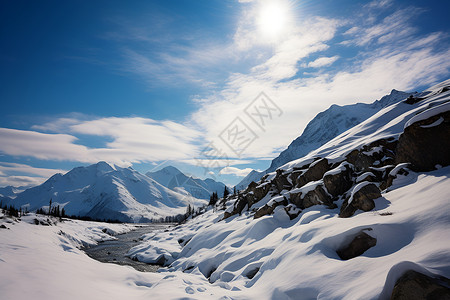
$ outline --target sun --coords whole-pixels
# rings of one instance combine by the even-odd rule
[[[265,3],[260,7],[258,17],[258,26],[262,34],[269,38],[273,39],[278,37],[286,31],[289,21],[290,16],[288,6],[287,4],[281,1],[273,1]]]

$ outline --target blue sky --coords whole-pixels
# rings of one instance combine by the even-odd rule
[[[343,105],[356,102],[372,102],[394,89],[419,90],[449,77],[450,61],[449,43],[450,23],[447,14],[450,4],[444,1],[401,1],[395,0],[355,1],[295,1],[291,0],[233,1],[2,1],[0,5],[0,96],[2,108],[0,114],[0,185],[29,186],[40,183],[56,172],[65,172],[76,166],[89,164],[103,160],[144,172],[173,164],[185,172],[201,178],[209,176],[231,185],[236,184],[252,169],[266,169],[273,158],[301,133],[309,120],[332,104]],[[248,113],[262,91],[277,109],[262,125]],[[232,126],[247,126],[251,133],[239,148],[228,139]]]

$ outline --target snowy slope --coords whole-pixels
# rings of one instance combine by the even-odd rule
[[[388,165],[378,168],[373,166],[384,162],[371,162],[364,168],[374,171],[390,170],[383,176],[394,179],[390,185],[374,198],[374,207],[368,211],[358,210],[350,217],[339,217],[345,201],[351,202],[358,190],[371,184],[377,189],[381,186],[380,180],[364,181],[368,172],[353,166],[354,187],[333,199],[335,205],[323,205],[319,202],[308,207],[295,208],[292,203],[279,205],[271,212],[256,218],[256,212],[276,202],[288,201],[290,192],[301,190],[306,193],[323,184],[323,179],[310,182],[301,186],[289,184],[276,189],[278,179],[285,175],[288,180],[294,172],[304,172],[313,168],[314,164],[308,165],[318,157],[327,158],[333,168],[324,174],[335,175],[346,169],[340,162],[348,158],[348,154],[355,151],[360,154],[369,157],[383,147],[377,146],[366,152],[363,147],[375,141],[386,141],[394,144],[404,129],[424,119],[437,118],[433,123],[419,126],[426,128],[439,126],[446,122],[442,130],[448,130],[448,117],[443,121],[436,116],[450,111],[450,79],[415,96],[422,99],[414,104],[399,102],[386,107],[365,121],[343,133],[302,158],[283,165],[278,173],[270,173],[258,187],[269,185],[274,188],[261,199],[233,214],[239,202],[255,198],[257,189],[251,188],[237,198],[232,196],[224,205],[219,201],[218,211],[210,210],[171,231],[170,235],[162,232],[146,236],[143,243],[130,250],[129,255],[143,261],[156,261],[160,256],[164,256],[169,267],[167,272],[176,276],[187,273],[208,279],[212,285],[228,290],[227,296],[233,299],[389,299],[394,285],[398,278],[408,270],[415,270],[432,277],[439,276],[450,277],[450,240],[444,237],[450,236],[450,189],[450,166],[425,173],[399,172],[407,164]],[[371,248],[353,258],[346,260],[339,258],[338,251],[346,247],[361,231],[377,241]],[[296,209],[298,215],[291,216],[288,212]],[[309,165],[308,169],[299,169]]]
[[[184,213],[188,204],[196,206],[202,205],[204,201],[194,198],[189,195],[175,192],[161,185],[155,181],[130,168],[122,168],[103,162],[86,167],[78,167],[63,175],[57,173],[40,186],[28,189],[18,195],[12,202],[16,207],[27,206],[29,211],[33,211],[41,207],[47,208],[51,198],[54,206],[59,205],[65,209],[67,215],[87,216],[99,219],[115,219],[130,222],[142,222],[163,217]]]
[[[212,179],[208,178],[204,180],[187,176],[175,167],[171,166],[168,166],[160,170],[153,172],[147,172],[146,175],[159,183],[164,186],[172,190],[179,190],[181,189],[189,193],[193,196],[199,199],[209,199],[211,194],[214,192],[218,193],[218,195],[223,195],[225,184],[217,182]]]
[[[414,116],[431,108],[446,103],[450,101],[450,90],[441,91],[443,88],[450,86],[450,79],[431,87],[423,92],[413,96],[425,99],[413,105],[402,102],[395,103],[382,109],[378,112],[366,120],[343,133],[301,158],[287,163],[279,168],[285,170],[289,170],[300,167],[313,158],[318,157],[325,157],[338,160],[354,149],[358,149],[365,145],[377,140],[390,138],[397,139],[403,131],[408,121],[413,119]]]
[[[279,167],[293,160],[303,157],[311,151],[316,149],[340,134],[365,120],[383,108],[407,98],[411,93],[400,92],[394,89],[391,93],[370,104],[360,103],[343,106],[333,105],[325,111],[321,112],[313,119],[307,125],[301,136],[292,141],[286,150],[282,151],[279,156],[272,160],[270,167],[266,170],[261,172],[253,171],[246,176],[241,182],[236,185],[237,190],[243,190],[253,181],[258,182],[263,175],[274,171]]]
[[[23,191],[15,187],[11,186],[8,186],[4,187],[0,187],[0,197],[4,197],[15,198],[16,196],[16,194],[21,193],[19,192]]]

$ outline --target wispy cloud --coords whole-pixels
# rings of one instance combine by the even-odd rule
[[[22,187],[26,188],[40,184],[56,173],[66,173],[67,171],[59,169],[38,168],[34,167],[24,164],[12,163],[0,162],[0,186],[7,186],[9,185],[17,187]]]
[[[0,138],[3,142],[0,146],[0,152],[8,155],[32,157],[44,160],[62,160],[92,163],[102,160],[125,166],[138,162],[146,162],[166,160],[182,160],[194,157],[198,151],[198,140],[201,136],[200,132],[185,125],[170,121],[158,121],[150,119],[134,117],[135,118],[98,118],[91,120],[81,120],[73,118],[62,118],[46,124],[34,126],[33,128],[50,130],[54,132],[67,132],[63,134],[43,133],[35,131],[19,130],[4,128],[0,128]],[[80,144],[77,134],[96,136],[106,141],[113,139],[106,143],[106,147],[100,148],[91,148],[86,145]]]
[[[220,171],[219,173],[223,175],[233,175],[239,177],[244,177],[250,173],[253,169],[249,168],[241,169],[234,167],[226,167],[221,170]]]
[[[314,68],[318,68],[328,66],[332,64],[337,60],[339,59],[339,56],[335,55],[337,56],[329,57],[320,57],[313,61],[308,63],[307,66],[307,67]]]
[[[346,105],[356,101],[371,102],[382,97],[393,88],[404,90],[434,83],[439,78],[449,73],[450,65],[448,48],[437,47],[444,36],[440,33],[419,36],[412,23],[414,17],[422,11],[412,7],[406,9],[385,11],[381,20],[353,24],[353,28],[341,34],[351,23],[325,18],[310,18],[299,23],[284,40],[275,46],[271,57],[254,66],[249,73],[234,73],[228,79],[224,88],[201,101],[202,107],[192,115],[192,120],[204,129],[207,138],[233,157],[233,152],[227,144],[222,142],[219,136],[236,117],[240,117],[259,137],[242,153],[241,158],[274,157],[294,139],[299,136],[306,125],[318,112],[326,109],[332,104]],[[283,117],[270,119],[270,124],[262,130],[244,113],[245,109],[262,90],[283,110]],[[320,73],[303,76],[301,66],[327,66],[334,62],[340,56],[340,69],[326,69]],[[350,58],[341,57],[335,48],[343,48],[339,41],[346,37],[357,55]],[[389,2],[385,1],[372,4],[373,9],[381,9],[389,7]],[[313,54],[318,55],[325,50],[332,55],[313,60],[308,59]],[[252,27],[245,29],[245,34],[251,35]]]

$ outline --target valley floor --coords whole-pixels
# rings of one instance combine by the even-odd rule
[[[162,254],[173,260],[171,268],[157,273],[143,273],[126,266],[102,263],[92,259],[79,249],[83,245],[94,244],[98,241],[114,238],[114,234],[122,233],[132,229],[132,225],[111,224],[77,221],[60,222],[52,226],[34,225],[35,215],[26,216],[19,222],[10,222],[4,217],[0,220],[8,229],[0,229],[0,299],[246,299],[379,299],[388,299],[396,280],[406,269],[414,269],[427,274],[437,274],[450,277],[450,166],[424,174],[411,174],[396,181],[390,190],[377,200],[375,210],[367,213],[359,212],[351,218],[338,218],[338,211],[316,205],[304,211],[292,221],[282,211],[255,220],[244,213],[219,222],[220,215],[210,211],[168,232],[162,231],[148,235],[143,243],[130,252],[141,260],[152,261]],[[368,228],[366,232],[377,239],[377,244],[358,257],[346,261],[340,260],[336,252],[353,234]],[[184,247],[179,246],[178,239],[191,239]]]

